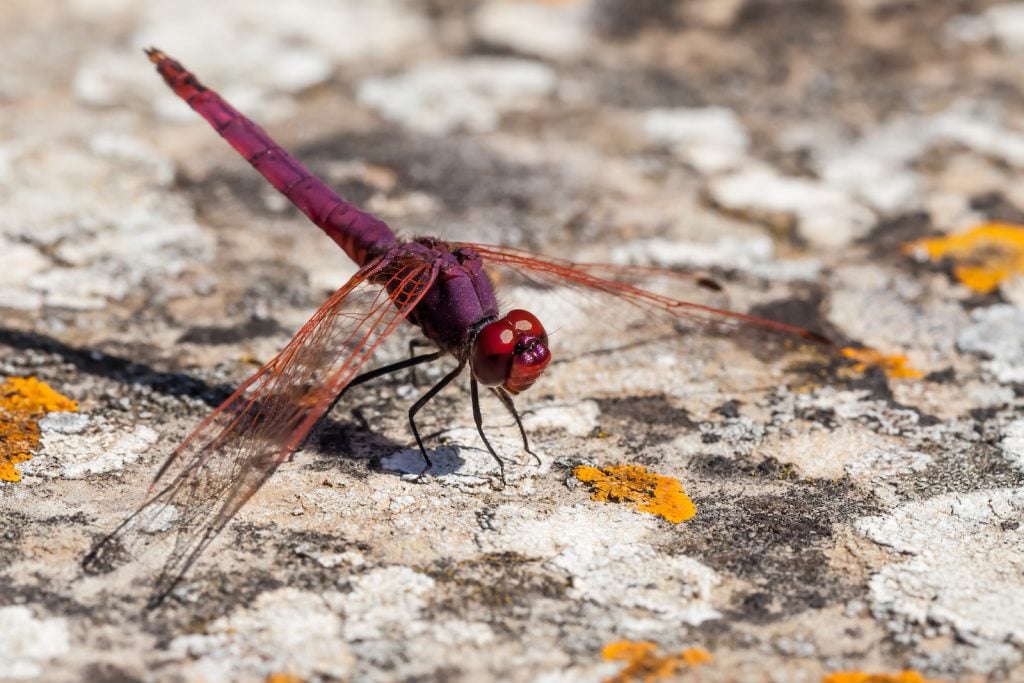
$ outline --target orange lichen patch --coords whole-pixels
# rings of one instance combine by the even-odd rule
[[[25,378],[10,378],[0,386],[0,409],[10,413],[29,414],[40,417],[50,412],[65,411],[77,411],[77,403],[73,400],[61,395],[46,384],[33,377]]]
[[[14,466],[31,458],[31,453],[38,445],[40,438],[38,420],[50,412],[61,411],[77,411],[77,403],[60,394],[38,379],[30,378],[12,378],[0,385],[0,481],[19,482],[21,477]]]
[[[288,673],[272,673],[265,678],[265,683],[304,683],[304,679],[302,677]]]
[[[923,377],[924,373],[909,365],[909,359],[903,355],[885,355],[875,349],[867,347],[861,348],[844,347],[840,351],[843,356],[856,362],[853,368],[856,372],[863,372],[870,367],[880,367],[888,377],[896,379],[915,379]]]
[[[630,502],[639,510],[660,516],[675,524],[692,518],[697,510],[677,479],[648,471],[643,465],[617,465],[599,469],[588,466],[578,466],[573,472],[579,480],[591,485],[593,489],[591,497],[595,501]]]
[[[1016,275],[1024,275],[1024,226],[1004,223],[986,223],[963,233],[942,237],[921,239],[903,245],[902,252],[909,255],[921,255],[931,261],[950,260],[953,264],[954,275],[964,285],[979,293],[988,293],[996,289],[1000,283]]]
[[[897,673],[870,673],[854,671],[848,672],[836,672],[828,675],[821,679],[821,683],[943,683],[936,680],[924,678],[919,672],[912,670],[905,670]]]
[[[688,648],[676,654],[660,655],[656,653],[657,647],[654,643],[645,641],[618,641],[606,645],[602,650],[602,658],[607,661],[623,661],[627,664],[616,676],[606,679],[605,683],[629,683],[639,681],[650,683],[670,678],[683,666],[693,667],[712,661],[712,655],[702,648]]]
[[[39,438],[38,427],[33,421],[25,424],[0,422],[0,481],[15,482],[21,480],[15,466],[31,458],[31,450],[38,444]]]

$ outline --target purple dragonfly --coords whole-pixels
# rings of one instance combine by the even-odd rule
[[[243,384],[181,443],[159,468],[143,505],[93,548],[82,563],[89,573],[102,572],[148,543],[143,532],[159,518],[176,526],[172,547],[156,582],[150,606],[159,604],[222,529],[350,388],[377,377],[451,355],[458,364],[408,408],[409,424],[427,471],[431,463],[416,423],[417,412],[468,367],[473,420],[504,481],[504,465],[485,435],[479,399],[481,385],[494,394],[516,421],[526,452],[532,451],[512,397],[532,386],[552,360],[547,333],[538,318],[526,310],[514,309],[502,315],[485,266],[502,265],[537,281],[613,297],[644,310],[702,326],[727,324],[761,329],[835,348],[827,339],[807,329],[681,300],[639,288],[631,281],[640,270],[544,258],[511,248],[444,241],[430,237],[400,239],[384,222],[362,211],[335,193],[253,123],[176,61],[154,48],[146,52],[164,80],[262,175],[344,250],[360,269],[322,305],[285,348]],[[367,371],[362,371],[380,345],[404,321],[414,324],[437,350]]]

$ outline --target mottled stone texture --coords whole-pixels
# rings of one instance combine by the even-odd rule
[[[281,3],[240,0],[4,0],[0,19],[0,377],[34,376],[78,402],[79,411],[40,420],[40,446],[15,483],[0,483],[0,679],[55,681],[263,681],[275,673],[303,680],[595,681],[615,674],[624,664],[601,660],[602,646],[621,640],[653,641],[661,654],[703,646],[715,659],[699,669],[703,681],[817,681],[830,671],[916,669],[934,680],[1024,680],[1024,426],[1024,287],[1019,276],[982,295],[900,251],[906,242],[991,221],[1024,222],[1024,12],[1020,3],[862,0],[583,1],[309,0]],[[906,355],[920,378],[894,379],[815,352],[793,352],[769,337],[637,323],[628,307],[500,277],[504,304],[528,304],[548,327],[555,359],[542,381],[517,400],[542,464],[522,455],[517,430],[499,403],[484,401],[494,446],[510,458],[505,489],[473,432],[466,382],[456,383],[424,411],[421,424],[436,465],[422,481],[404,412],[449,367],[442,363],[356,388],[238,515],[161,610],[142,611],[159,556],[151,552],[111,573],[84,577],[78,563],[93,542],[135,508],[160,462],[197,422],[282,345],[354,267],[165,88],[140,50],[151,44],[173,55],[260,123],[345,195],[401,232],[508,245],[570,259],[697,269],[721,282],[722,292],[670,277],[643,283],[673,294],[817,329],[841,341]],[[578,464],[634,463],[680,480],[699,512],[678,526],[625,505],[595,502],[571,473]],[[383,360],[408,354],[406,336],[380,352]]]

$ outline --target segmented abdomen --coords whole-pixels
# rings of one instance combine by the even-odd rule
[[[397,238],[384,222],[362,211],[338,195],[282,148],[261,128],[244,116],[215,92],[203,86],[193,74],[158,50],[148,50],[147,54],[169,86],[212,126],[279,191],[325,232],[360,266],[365,265],[372,257],[397,243]]]

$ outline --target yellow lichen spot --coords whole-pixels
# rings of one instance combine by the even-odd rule
[[[963,233],[942,237],[921,239],[903,245],[902,252],[908,255],[920,256],[934,262],[946,259],[952,262],[954,275],[963,284],[974,291],[985,294],[994,291],[1000,283],[1016,275],[1024,275],[1024,226],[1004,223],[986,223]]]
[[[637,465],[617,465],[599,469],[591,466],[578,466],[573,472],[580,481],[590,484],[593,489],[591,499],[604,502],[630,502],[639,510],[660,516],[672,523],[678,523],[692,518],[697,510],[677,479],[648,471],[645,467]]]
[[[845,347],[840,350],[843,357],[855,361],[853,370],[860,373],[864,372],[870,367],[880,367],[888,377],[895,379],[917,379],[923,377],[923,373],[909,364],[909,359],[903,355],[885,355],[875,349],[869,347],[859,348]]]
[[[31,458],[31,454],[40,441],[38,420],[52,411],[77,411],[77,403],[60,394],[44,383],[34,378],[12,378],[0,385],[0,481],[17,482],[21,478],[14,466]]]
[[[896,673],[869,673],[857,671],[837,672],[830,674],[821,679],[821,683],[942,683],[941,681],[924,678],[919,672],[912,670],[906,670]]]
[[[711,662],[713,657],[703,648],[688,648],[676,654],[657,655],[657,647],[654,643],[645,641],[618,641],[606,645],[602,650],[602,658],[607,661],[624,661],[626,666],[617,674],[605,680],[605,683],[630,683],[635,682],[652,683],[670,678],[680,669],[681,665],[692,667]]]

